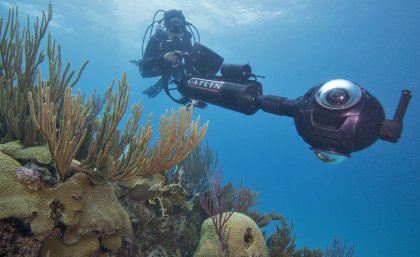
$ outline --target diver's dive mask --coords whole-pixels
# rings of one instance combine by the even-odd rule
[[[178,35],[184,33],[185,29],[185,22],[181,19],[177,17],[173,17],[166,25],[167,28],[170,33]]]

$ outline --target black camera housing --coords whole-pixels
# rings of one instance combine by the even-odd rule
[[[315,95],[320,86],[320,84],[307,92],[299,101],[298,110],[295,114],[294,119],[297,132],[312,149],[318,151],[323,151],[348,156],[353,152],[364,149],[372,144],[378,139],[382,124],[385,119],[385,114],[382,106],[378,100],[367,91],[362,88],[362,97],[356,105],[346,109],[329,109],[322,106],[315,100]]]

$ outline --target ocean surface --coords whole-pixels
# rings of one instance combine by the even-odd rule
[[[283,96],[293,99],[299,97],[316,84],[337,78],[348,79],[359,83],[382,102],[387,118],[392,118],[402,89],[410,89],[413,97],[405,117],[402,136],[397,144],[379,141],[367,149],[352,154],[351,158],[338,165],[330,165],[320,162],[295,130],[293,120],[260,111],[249,116],[211,105],[205,110],[196,110],[195,115],[200,115],[202,121],[210,120],[210,126],[205,139],[218,154],[220,167],[224,173],[224,179],[260,192],[260,203],[256,208],[263,213],[273,211],[283,214],[289,224],[293,224],[298,249],[304,247],[325,249],[336,238],[355,246],[355,257],[420,257],[420,16],[420,1],[356,0],[352,1],[334,0],[305,1],[301,0],[252,0],[234,1],[210,0],[197,1],[191,0],[176,1],[172,0],[151,1],[133,0],[74,0],[70,1],[52,0],[54,14],[49,29],[62,48],[63,60],[71,62],[72,68],[78,69],[86,58],[90,61],[77,86],[88,95],[95,89],[103,93],[111,81],[120,79],[123,72],[127,72],[131,88],[130,105],[142,99],[145,120],[148,113],[153,112],[156,128],[160,115],[167,109],[181,107],[162,93],[155,98],[148,98],[140,93],[157,79],[142,79],[136,66],[128,61],[140,58],[143,35],[157,10],[181,9],[188,20],[198,28],[202,43],[223,56],[226,63],[251,64],[254,73],[267,76],[261,81],[264,94]],[[9,7],[18,6],[20,18],[24,21],[27,15],[33,20],[48,8],[48,0],[2,1],[0,3],[1,13],[4,18]],[[274,224],[268,228],[268,235],[274,231]]]

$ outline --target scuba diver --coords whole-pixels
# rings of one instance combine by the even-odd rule
[[[160,79],[153,85],[142,92],[150,97],[154,97],[158,95],[171,78],[178,79],[184,74],[184,69],[179,65],[182,61],[183,57],[183,53],[192,51],[192,39],[196,42],[199,42],[199,34],[195,26],[187,21],[181,10],[175,10],[173,9],[168,11],[158,10],[155,14],[152,22],[144,34],[142,48],[142,59],[138,60],[132,60],[131,62],[139,66],[140,73],[143,78],[160,76]],[[146,35],[150,29],[149,40],[145,51],[143,51],[144,43]],[[161,12],[164,13],[162,19],[155,21],[156,15]],[[153,27],[156,23],[157,25],[155,33],[152,37]],[[198,41],[196,41],[196,33],[197,35]],[[195,34],[192,29],[196,32]]]

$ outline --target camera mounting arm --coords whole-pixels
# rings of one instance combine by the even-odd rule
[[[291,100],[285,97],[270,95],[263,96],[263,95],[257,98],[258,101],[261,109],[265,112],[271,113],[277,115],[283,116],[287,116],[293,118],[295,117],[297,112],[298,112],[299,102],[300,98],[299,98],[295,100]]]

